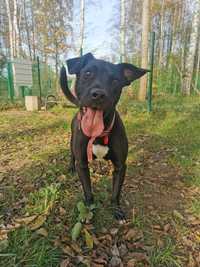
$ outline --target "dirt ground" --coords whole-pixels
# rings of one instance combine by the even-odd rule
[[[200,267],[200,161],[200,100],[196,97],[186,99],[179,99],[175,98],[161,99],[155,102],[153,114],[148,114],[144,105],[137,103],[132,104],[125,98],[119,107],[126,127],[129,140],[129,155],[127,163],[128,167],[122,195],[122,204],[127,214],[127,223],[123,225],[117,224],[112,216],[112,209],[110,205],[111,187],[111,173],[112,167],[110,163],[98,162],[91,163],[91,174],[95,198],[95,209],[92,220],[88,223],[84,222],[76,242],[72,240],[71,233],[72,229],[79,219],[77,205],[82,199],[82,192],[78,178],[68,173],[67,169],[69,157],[70,121],[75,110],[57,107],[48,112],[31,113],[21,110],[13,110],[0,112],[0,182],[0,266],[35,266],[39,267],[60,266],[92,266],[165,267]]]

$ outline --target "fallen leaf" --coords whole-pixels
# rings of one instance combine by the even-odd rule
[[[57,178],[59,182],[64,182],[66,180],[66,176],[63,174],[57,177]]]
[[[79,264],[81,263],[85,265],[83,266],[90,267],[91,266],[89,260],[83,256],[76,256],[75,259],[76,263]]]
[[[143,261],[148,262],[148,258],[146,254],[144,253],[137,252],[134,252],[127,254],[130,255],[128,256],[138,261]]]
[[[136,260],[134,259],[132,259],[127,262],[127,267],[136,267],[135,263],[136,265]]]
[[[174,210],[173,213],[174,217],[175,217],[180,220],[184,220],[184,218],[182,214],[176,210]]]
[[[1,230],[0,231],[0,241],[3,240],[4,240],[8,239],[8,235],[7,235],[9,231]]]
[[[71,247],[77,254],[81,254],[82,253],[81,249],[78,244],[74,243],[73,244],[72,242]]]
[[[48,235],[48,233],[46,229],[45,228],[41,228],[37,230],[36,233],[45,237],[49,236]]]
[[[28,225],[29,224],[37,218],[37,215],[31,215],[33,216],[29,216],[20,218],[15,218],[14,221],[18,223]]]
[[[35,230],[42,226],[46,220],[47,218],[47,216],[45,215],[39,215],[35,220],[28,225],[29,229],[34,230]]]
[[[59,207],[59,212],[61,216],[64,216],[66,213],[66,211],[63,207]]]
[[[187,267],[195,267],[195,265],[196,265],[193,257],[191,253],[189,255],[189,259]]]
[[[107,262],[104,258],[98,257],[100,258],[95,258],[94,261],[94,263],[100,266],[107,266]]]
[[[116,244],[111,248],[111,253],[114,257],[115,256],[119,257],[120,255],[119,250]]]
[[[108,234],[101,236],[97,239],[100,241],[105,240],[109,240],[107,241],[112,242],[112,236]]]
[[[92,265],[92,267],[104,267],[105,265],[104,264],[100,264],[93,262]]]
[[[188,247],[192,248],[194,245],[194,244],[191,240],[186,237],[183,237],[182,240],[183,240],[183,244]]]
[[[142,238],[143,238],[143,234],[141,230],[134,229],[130,229],[125,236],[125,240],[132,241],[136,241]]]
[[[85,238],[86,244],[89,249],[92,249],[94,244],[92,235],[85,229],[84,228]]]
[[[127,254],[128,250],[125,244],[121,244],[119,247],[120,258],[121,256],[122,258]]]
[[[70,263],[69,259],[65,259],[60,263],[60,267],[68,267]]]
[[[119,229],[117,228],[112,228],[110,231],[111,235],[114,236],[118,233]]]
[[[121,263],[122,263],[120,258],[116,256],[113,256],[110,261],[110,265],[109,266],[113,267],[117,267],[121,265]]]
[[[68,255],[73,257],[74,255],[74,253],[70,246],[66,245],[67,246],[63,246],[61,247],[63,252]]]
[[[74,225],[74,226],[72,230],[72,240],[75,241],[77,240],[80,235],[82,228],[82,223],[78,222]]]
[[[170,224],[169,223],[163,226],[165,227],[163,228],[165,232],[168,232],[170,228]]]

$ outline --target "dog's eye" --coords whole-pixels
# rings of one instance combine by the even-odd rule
[[[118,86],[119,84],[119,80],[115,79],[112,81],[112,85],[114,86]]]
[[[92,77],[92,72],[88,71],[84,73],[84,79],[88,79]]]

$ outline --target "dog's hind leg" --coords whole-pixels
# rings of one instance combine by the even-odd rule
[[[76,171],[75,165],[75,161],[74,148],[73,150],[74,144],[74,132],[75,124],[76,122],[75,117],[74,117],[71,124],[71,131],[70,146],[70,160],[68,170],[71,174],[74,174]]]
[[[73,136],[72,134],[70,141],[70,161],[69,165],[68,170],[71,174],[74,174],[76,172],[75,163],[75,157],[73,151]]]

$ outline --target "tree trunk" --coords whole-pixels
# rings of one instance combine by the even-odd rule
[[[17,16],[17,1],[15,0],[13,0],[14,7],[13,16],[13,24],[15,35],[15,56],[18,57],[19,57],[19,30]]]
[[[32,26],[31,24],[32,39],[33,56],[33,60],[36,60],[36,50],[35,35],[35,23],[34,14],[34,10],[33,10],[34,8],[32,0],[31,1],[31,22]]]
[[[10,51],[10,55],[11,61],[14,57],[14,52],[13,37],[13,27],[11,13],[10,9],[10,5],[9,0],[5,0],[6,4],[7,13],[8,19],[9,31],[9,35]]]
[[[195,0],[194,4],[193,15],[192,26],[192,30],[190,36],[190,42],[188,51],[185,64],[185,69],[182,86],[183,94],[188,95],[192,94],[191,93],[192,81],[194,69],[194,65],[195,55],[197,45],[198,37],[198,29],[200,21],[200,4],[199,0]]]
[[[160,18],[160,32],[159,47],[159,58],[158,63],[159,67],[163,65],[163,52],[164,36],[164,12],[165,0],[162,0],[162,4]]]
[[[196,71],[195,75],[196,73],[195,82],[195,88],[194,86],[195,91],[199,90],[198,87],[199,74],[200,68],[200,36],[199,37],[197,49],[197,60],[196,67]],[[199,29],[199,33],[200,35],[200,30]]]
[[[81,0],[81,4],[80,17],[80,43],[79,54],[82,55],[83,49],[84,34],[85,22],[85,0]]]
[[[31,47],[30,34],[28,24],[26,10],[26,1],[24,0],[24,15],[25,25],[27,38],[27,42],[29,50],[29,56],[31,60],[32,58],[32,52]]]
[[[141,55],[142,53],[141,67],[143,68],[147,68],[148,66],[148,39],[149,29],[150,11],[150,0],[143,0],[143,4],[142,21],[142,48]],[[138,97],[140,101],[144,101],[146,99],[147,85],[147,74],[140,79],[140,88]]]
[[[121,0],[120,3],[120,60],[121,62],[125,61],[125,18],[126,20],[125,15],[125,0]]]

